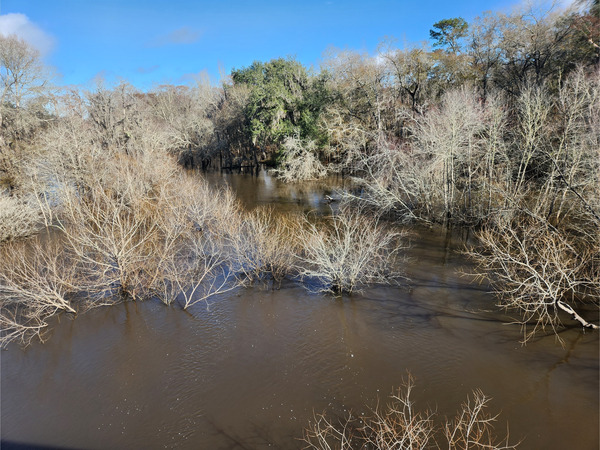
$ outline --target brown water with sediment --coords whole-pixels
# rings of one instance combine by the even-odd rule
[[[501,413],[496,428],[502,434],[509,422],[512,442],[523,439],[520,449],[597,449],[599,445],[599,352],[598,333],[582,333],[578,327],[561,332],[564,348],[552,336],[540,337],[522,347],[520,329],[495,307],[495,300],[484,285],[472,284],[457,272],[469,262],[458,252],[462,239],[439,230],[412,229],[405,270],[411,281],[405,285],[366,288],[362,293],[338,298],[312,294],[290,281],[278,289],[244,288],[186,310],[153,302],[129,303],[93,310],[72,320],[64,316],[55,322],[49,341],[22,349],[13,344],[1,353],[1,448],[24,446],[88,449],[150,449],[157,448],[226,449],[301,448],[302,429],[315,414],[327,410],[340,415],[349,409],[359,414],[386,398],[409,371],[417,378],[413,396],[418,408],[436,408],[440,415],[453,415],[468,393],[477,388],[493,398],[490,411]],[[331,189],[319,184],[296,187],[283,185],[262,172],[260,176],[232,175],[225,177],[247,205],[272,204],[283,210],[329,210],[322,197]]]

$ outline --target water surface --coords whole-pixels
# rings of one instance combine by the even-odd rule
[[[504,433],[508,421],[513,441],[524,439],[521,449],[596,449],[599,445],[598,335],[573,328],[560,333],[566,345],[562,348],[552,336],[541,337],[522,347],[520,329],[495,307],[495,300],[484,286],[475,285],[457,272],[469,264],[458,251],[462,239],[437,230],[413,229],[405,270],[412,281],[402,286],[376,286],[354,295],[336,298],[312,294],[290,281],[277,290],[262,287],[244,288],[184,311],[153,302],[129,303],[93,310],[72,320],[65,316],[57,320],[46,344],[36,343],[24,350],[13,344],[1,353],[1,434],[3,442],[62,448],[101,449],[204,448],[208,449],[301,448],[302,429],[315,414],[323,411],[368,413],[368,407],[385,398],[410,371],[417,380],[413,394],[418,406],[436,408],[441,415],[453,415],[468,393],[477,387],[493,398],[490,411],[501,413],[497,429]],[[248,207],[258,204],[275,204],[285,210],[328,210],[323,194],[331,195],[331,188],[284,186],[264,173],[257,178],[245,174],[226,177]]]

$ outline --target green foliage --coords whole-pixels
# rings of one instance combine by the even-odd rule
[[[459,17],[458,18],[444,19],[435,23],[430,31],[430,38],[436,41],[433,45],[434,47],[447,48],[452,52],[455,53],[459,51],[459,40],[466,36],[468,28],[467,22],[463,18]]]
[[[312,77],[303,65],[295,60],[279,58],[265,63],[256,61],[249,67],[232,71],[233,85],[247,85],[250,91],[249,100],[245,110],[245,133],[248,140],[247,145],[257,146],[267,148],[279,145],[287,136],[298,135],[303,138],[312,138],[322,142],[324,138],[320,133],[317,125],[320,112],[326,103],[327,95],[326,84],[323,76]]]

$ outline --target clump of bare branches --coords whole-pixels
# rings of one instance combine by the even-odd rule
[[[477,234],[483,250],[469,253],[479,264],[480,275],[485,274],[495,288],[503,308],[520,312],[525,342],[539,331],[549,328],[556,333],[562,325],[561,312],[569,315],[584,327],[598,329],[598,325],[589,322],[576,311],[583,302],[600,296],[600,279],[597,274],[600,263],[598,237],[588,236],[588,239],[597,241],[584,244],[578,238],[563,232],[540,218],[518,216],[503,226],[501,230],[492,227],[486,228]]]
[[[252,211],[244,213],[241,217],[237,227],[232,229],[231,242],[235,263],[236,270],[246,281],[269,280],[279,283],[287,276],[295,271],[296,256],[301,245],[297,238],[297,232],[300,226],[300,217],[296,215],[277,215],[272,208],[258,208]]]
[[[46,328],[48,318],[59,312],[75,313],[87,304],[88,298],[77,298],[73,295],[85,288],[77,269],[77,263],[65,249],[59,239],[42,236],[26,240],[7,243],[0,247],[0,258],[2,262],[0,273],[0,322],[2,326],[2,334],[0,338],[0,344],[4,345],[12,340],[16,340],[27,343]]]
[[[409,376],[407,380],[403,382],[403,386],[390,396],[388,403],[383,407],[379,405],[371,411],[373,415],[368,419],[364,420],[363,435],[366,444],[379,449],[391,449],[395,448],[404,449],[423,448],[433,439],[435,431],[434,419],[434,413],[428,410],[418,411],[410,397],[415,381]]]
[[[10,243],[2,247],[2,255],[3,267],[0,273],[0,282],[3,304],[17,302],[35,308],[41,316],[49,316],[60,310],[74,313],[75,311],[70,301],[69,295],[77,291],[75,269],[73,262],[62,251],[61,245],[55,241],[49,240],[45,243],[37,236],[30,241]]]
[[[281,179],[287,182],[292,182],[312,180],[318,179],[323,177],[327,174],[327,170],[319,160],[317,154],[317,147],[315,142],[311,140],[304,141],[297,137],[288,136],[284,141],[282,152],[283,155],[280,162],[280,167],[274,170],[275,174]]]
[[[184,308],[197,302],[199,292],[202,299],[222,291],[232,277],[226,276],[224,281],[216,285],[213,279],[228,273],[223,268],[228,260],[224,237],[231,221],[237,221],[237,211],[229,194],[211,190],[202,180],[168,168],[165,163],[152,159],[138,166],[139,158],[133,167],[114,168],[111,190],[99,185],[90,188],[83,199],[67,188],[61,198],[62,209],[58,217],[58,226],[65,236],[70,247],[82,261],[86,261],[98,284],[111,291],[115,289],[134,298],[146,298],[159,293],[165,303],[170,303],[179,295],[183,295]],[[201,289],[206,283],[211,288]],[[156,167],[163,167],[158,174]]]
[[[360,448],[379,449],[406,449],[447,448],[452,450],[515,449],[519,444],[510,444],[508,434],[504,437],[497,437],[493,425],[499,416],[491,416],[487,411],[490,399],[479,390],[475,390],[460,407],[454,419],[440,419],[437,413],[431,410],[418,410],[411,396],[415,380],[409,375],[400,388],[389,397],[389,401],[383,406],[378,404],[369,415],[355,416],[351,414],[337,421],[330,419],[325,413],[317,415],[305,430],[303,438],[307,448],[321,450],[334,448],[343,450]]]
[[[169,207],[162,210],[171,212],[162,215],[157,223],[162,237],[156,249],[157,259],[150,286],[153,294],[158,296],[166,305],[178,301],[184,309],[218,294],[226,292],[238,286],[239,282],[232,268],[234,258],[231,252],[230,236],[239,220],[240,208],[231,191],[212,189],[207,183],[192,176],[185,175],[179,179],[177,193],[173,192],[168,201]]]
[[[488,278],[493,285],[503,307],[520,313],[525,341],[547,328],[556,333],[563,324],[565,313],[586,328],[598,329],[598,324],[585,318],[582,307],[585,303],[594,304],[597,310],[600,294],[600,135],[598,125],[600,121],[600,85],[596,79],[588,77],[579,69],[559,88],[558,97],[552,109],[545,89],[531,87],[524,89],[519,99],[520,130],[519,147],[513,150],[518,157],[514,162],[513,175],[504,189],[497,189],[496,197],[499,201],[491,212],[485,227],[478,234],[480,247],[471,249],[470,254],[479,264],[479,275]],[[558,115],[552,122],[547,119],[553,110]]]
[[[40,229],[43,222],[40,208],[30,200],[16,198],[0,194],[0,242],[16,238],[28,236],[36,233]]]
[[[166,305],[176,301],[184,308],[234,288],[240,283],[229,268],[232,264],[229,239],[232,225],[238,221],[239,207],[230,192],[211,189],[200,177],[178,170],[175,161],[163,153],[145,152],[132,156],[122,155],[111,160],[92,160],[98,169],[77,180],[67,175],[63,178],[56,175],[50,201],[40,202],[52,235],[46,239],[32,240],[25,248],[7,244],[3,248],[6,254],[0,269],[0,285],[1,319],[4,325],[1,345],[18,338],[27,343],[30,334],[40,332],[49,316],[62,311],[77,312],[83,305],[92,306],[130,299],[141,300],[159,297]]]
[[[363,285],[373,283],[388,283],[399,275],[395,270],[395,261],[402,244],[403,234],[386,227],[377,215],[367,215],[357,209],[342,207],[339,213],[329,218],[328,222],[317,224],[306,219],[303,227],[299,228],[297,240],[303,244],[299,259],[299,271],[302,278],[317,281],[316,290],[338,293],[355,291]]]
[[[411,139],[401,142],[391,138],[380,137],[373,152],[358,156],[355,162],[358,172],[356,180],[364,189],[360,199],[383,211],[392,211],[406,221],[477,224],[487,219],[496,199],[495,190],[503,187],[509,170],[507,148],[504,142],[506,119],[505,105],[501,96],[490,96],[485,105],[481,105],[472,89],[464,88],[447,92],[438,108],[432,108],[410,121]]]
[[[508,432],[505,437],[500,438],[494,433],[493,423],[497,421],[499,415],[490,415],[486,410],[490,400],[481,390],[477,389],[473,391],[472,396],[467,398],[453,420],[446,420],[444,429],[445,433],[445,438],[444,447],[447,443],[449,449],[495,449],[499,450],[504,449],[515,449],[519,444],[510,444]]]

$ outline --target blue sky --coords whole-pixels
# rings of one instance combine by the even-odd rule
[[[460,16],[469,21],[486,10],[508,10],[516,0],[365,0],[247,1],[129,0],[0,0],[0,33],[16,32],[41,49],[45,63],[54,67],[59,74],[58,85],[89,85],[95,77],[102,76],[111,82],[122,77],[143,90],[162,83],[181,84],[205,70],[216,83],[220,72],[247,66],[255,60],[265,61],[277,57],[293,56],[305,65],[318,67],[323,52],[330,46],[373,52],[383,37],[392,36],[398,39],[398,45],[428,40],[431,25],[441,19]]]

